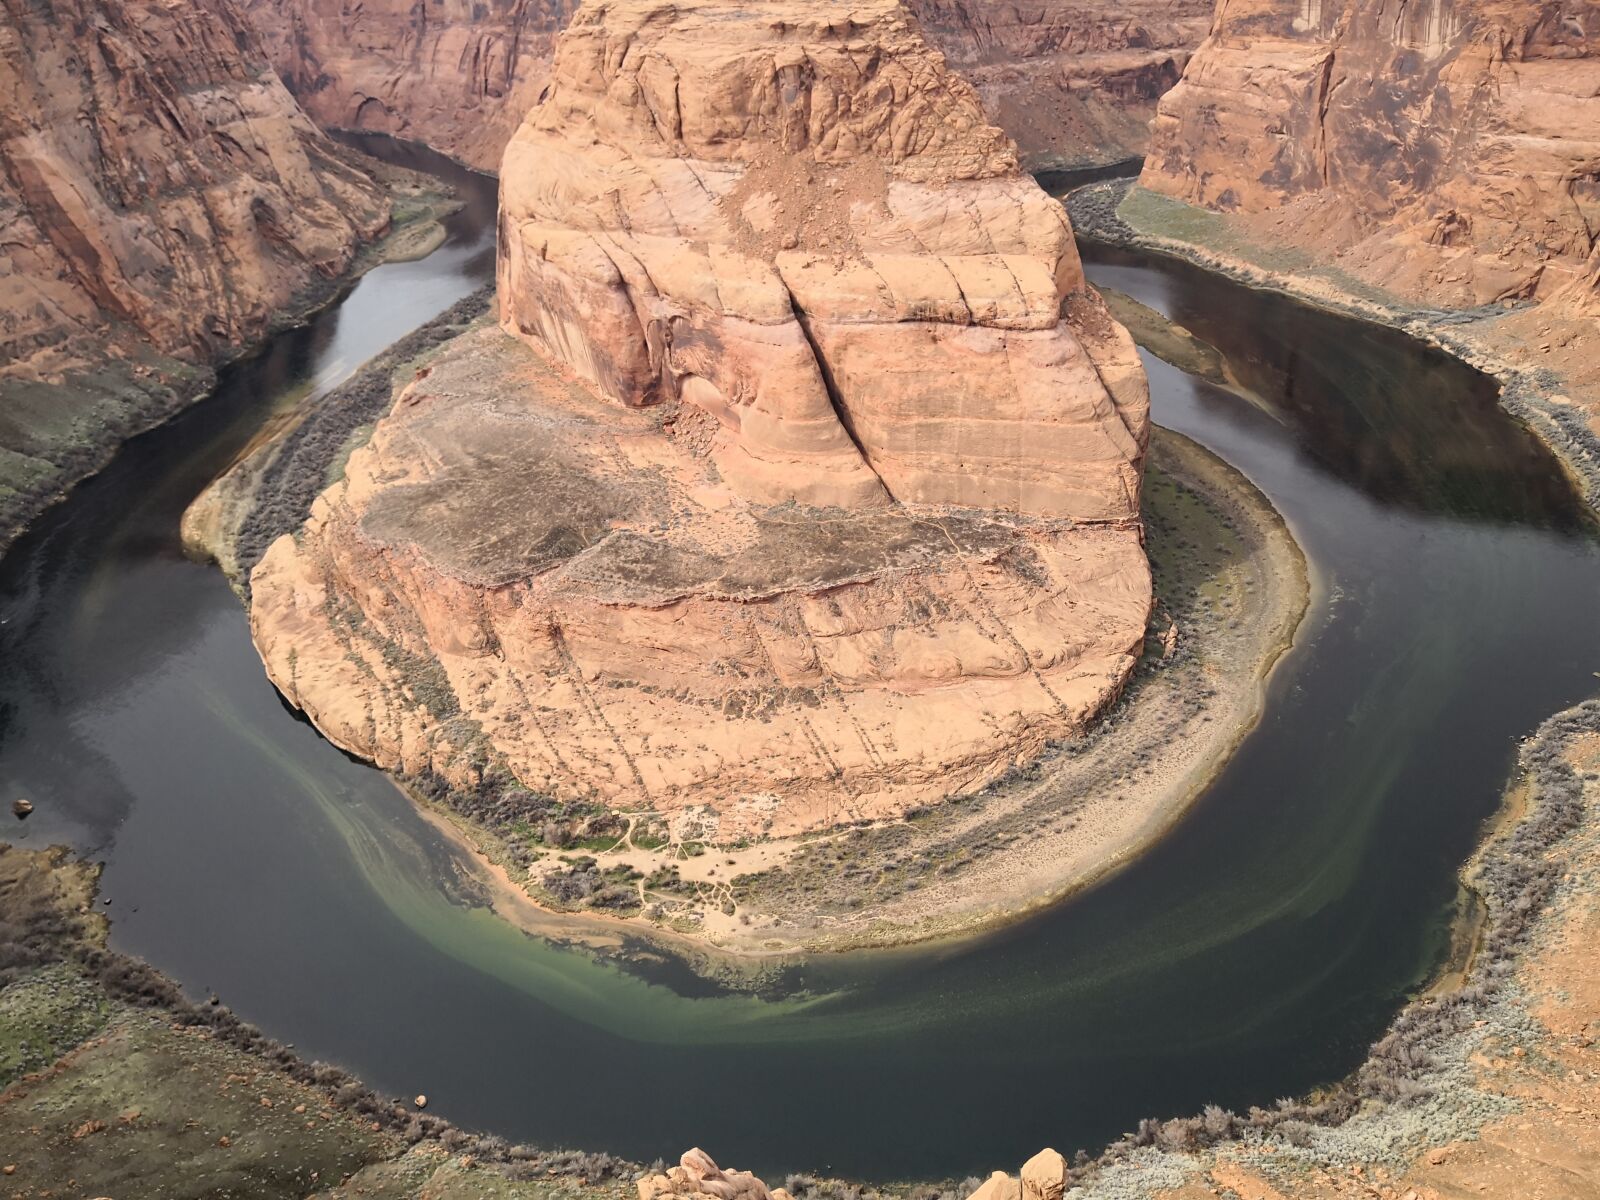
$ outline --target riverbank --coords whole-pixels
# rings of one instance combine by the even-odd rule
[[[797,954],[887,947],[974,934],[1024,918],[1123,867],[1173,826],[1261,715],[1266,677],[1295,636],[1310,599],[1305,560],[1275,509],[1241,476],[1188,438],[1158,430],[1146,487],[1146,537],[1158,598],[1143,661],[1123,700],[1086,738],[1051,746],[1037,761],[1019,761],[1000,783],[892,821],[859,823],[822,834],[712,845],[646,811],[615,815],[551,811],[542,830],[489,795],[470,795],[420,780],[401,781],[422,812],[474,855],[500,915],[532,933],[591,946],[603,955],[625,958],[639,938],[667,943],[699,973],[736,988],[760,991],[771,960]],[[261,527],[263,509],[292,526],[335,465],[340,438],[313,433],[289,453],[268,447],[224,477],[224,489],[253,478],[253,514],[230,527]],[[411,346],[368,365],[345,388],[362,397],[419,367]],[[335,393],[321,410],[366,429],[370,414]],[[292,463],[263,488],[257,461]],[[249,561],[224,538],[210,550],[221,561]],[[217,507],[210,495],[193,508],[186,529]],[[433,343],[455,314],[416,335]],[[280,499],[298,480],[302,494],[294,504]]]
[[[1326,1200],[1351,1196],[1437,1200],[1471,1195],[1576,1197],[1594,1195],[1600,1181],[1595,1155],[1600,1123],[1600,992],[1591,967],[1600,948],[1600,701],[1589,701],[1553,718],[1523,744],[1506,811],[1491,822],[1488,839],[1462,871],[1463,882],[1483,899],[1483,916],[1470,961],[1458,970],[1455,987],[1429,987],[1403,1009],[1355,1075],[1311,1097],[1239,1114],[1210,1110],[1188,1119],[1147,1122],[1093,1164],[1080,1164],[1071,1195],[1087,1200],[1195,1200],[1229,1194],[1266,1200]]]
[[[59,848],[31,852],[0,844],[0,1172],[0,1192],[14,1200],[70,1195],[161,1196],[169,1200],[232,1195],[268,1200],[355,1196],[522,1197],[580,1195],[605,1200],[632,1197],[641,1168],[608,1155],[538,1150],[464,1132],[426,1113],[417,1101],[380,1097],[336,1067],[307,1062],[237,1018],[214,997],[196,1004],[157,971],[106,948],[107,920],[96,910],[99,870]]]
[[[218,477],[185,509],[180,532],[187,553],[219,565],[238,595],[248,600],[249,574],[274,539],[302,525],[317,494],[332,481],[352,451],[368,438],[375,423],[389,408],[400,374],[482,317],[493,303],[492,287],[485,287],[462,299],[361,366],[350,378],[326,393],[311,392],[275,413]]]
[[[1600,335],[1593,320],[1555,312],[1541,304],[1506,304],[1468,310],[1435,309],[1414,304],[1341,270],[1318,262],[1310,253],[1292,245],[1271,243],[1236,218],[1187,205],[1139,188],[1133,179],[1093,183],[1071,193],[1065,200],[1077,234],[1094,240],[1178,258],[1253,288],[1277,292],[1302,303],[1397,329],[1425,344],[1444,351],[1500,382],[1502,406],[1529,427],[1557,455],[1592,508],[1600,506]]]
[[[375,240],[361,247],[347,271],[331,278],[313,277],[279,312],[275,320],[250,344],[229,347],[208,363],[189,362],[163,355],[142,344],[135,354],[109,353],[90,370],[70,369],[53,381],[9,381],[10,420],[26,427],[33,449],[27,454],[0,450],[0,555],[44,512],[65,498],[74,486],[103,469],[124,442],[165,422],[210,395],[224,366],[251,356],[273,338],[340,300],[368,270],[387,262],[410,261],[431,253],[443,240],[442,220],[460,206],[448,187],[434,177],[383,162],[345,146],[340,152],[389,192],[391,211],[389,227]]]
[[[1240,1114],[1211,1109],[1192,1118],[1146,1122],[1093,1163],[1080,1156],[1066,1194],[1079,1200],[1195,1200],[1222,1195],[1284,1200],[1344,1197],[1433,1200],[1469,1195],[1586,1196],[1595,1181],[1590,1147],[1600,1106],[1600,991],[1587,967],[1600,949],[1600,702],[1591,701],[1553,719],[1521,747],[1519,821],[1494,821],[1495,833],[1463,871],[1486,901],[1483,934],[1459,989],[1422,994],[1398,1016],[1358,1073],[1318,1095]],[[8,1194],[28,1200],[58,1191],[67,1177],[91,1195],[159,1182],[164,1196],[200,1196],[248,1179],[252,1196],[298,1196],[337,1180],[323,1195],[525,1196],[632,1196],[643,1169],[603,1156],[544,1153],[454,1131],[403,1102],[381,1100],[337,1070],[303,1063],[212,1002],[192,1004],[149,967],[104,950],[105,922],[94,906],[97,871],[59,851],[0,849],[0,1140]],[[967,1196],[977,1184],[859,1187],[803,1175],[784,1181],[797,1199]]]
[[[1311,597],[1305,560],[1279,515],[1244,477],[1193,441],[1158,427],[1153,438],[1144,498],[1146,536],[1157,600],[1142,662],[1120,704],[1083,739],[1054,745],[1038,760],[1017,763],[1005,779],[975,795],[954,797],[900,822],[856,828],[803,841],[770,868],[734,875],[726,893],[735,910],[705,912],[699,928],[713,943],[732,949],[839,951],[969,935],[1022,919],[1124,868],[1175,825],[1261,716],[1270,671],[1292,644]]]

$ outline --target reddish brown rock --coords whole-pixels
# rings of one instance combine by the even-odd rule
[[[913,0],[910,4],[930,42],[946,53],[951,64],[977,88],[987,110],[1018,144],[1025,168],[1036,170],[1113,162],[1143,154],[1158,99],[1176,83],[1192,51],[1205,36],[1212,16],[1212,0],[1137,0],[1115,4],[1097,0],[1049,0],[1024,7],[988,0]]]
[[[157,4],[120,0],[5,0],[0,19],[0,391],[0,544],[51,497],[109,455],[120,440],[172,411],[204,386],[204,366],[262,334],[297,298],[348,268],[360,242],[388,225],[388,196],[315,128],[282,86],[230,0],[173,0]]]
[[[1470,306],[1511,298],[1550,298],[1584,279],[1600,227],[1600,6],[1541,0],[1444,0],[1397,6],[1377,0],[1227,0],[1179,85],[1161,101],[1143,186],[1192,203],[1247,214],[1255,231],[1299,244],[1361,278],[1431,305]]]
[[[443,0],[422,8],[408,0],[243,0],[282,77],[309,113],[325,126],[378,131],[420,141],[482,170],[496,169],[505,144],[539,96],[547,76],[557,34],[577,7],[577,0]]]
[[[0,362],[8,375],[67,347],[82,332],[106,337],[119,322],[167,353],[198,360],[257,335],[311,279],[339,274],[350,262],[358,244],[388,224],[388,198],[315,129],[274,75],[248,26],[227,0],[184,0],[154,5],[116,0],[7,0],[8,18],[0,29],[0,223],[0,271],[9,281],[0,305]]]
[[[528,788],[689,817],[711,838],[791,832],[902,810],[983,783],[1054,738],[1075,734],[1119,692],[1141,646],[1151,596],[1136,507],[1149,419],[1146,387],[1132,342],[1085,285],[1064,212],[1017,169],[1014,149],[895,3],[873,0],[846,19],[803,0],[735,4],[622,0],[586,7],[563,36],[548,94],[507,149],[502,186],[500,290],[504,325],[462,337],[409,386],[300,534],[274,544],[252,577],[254,635],[273,678],[337,742],[386,766],[474,783],[485,762],[500,761]]]
[[[452,0],[429,4],[422,20],[415,5],[394,0],[247,0],[284,80],[311,114],[326,125],[377,130],[419,140],[485,170],[497,167],[504,145],[541,94],[551,63],[556,36],[578,8],[574,0]],[[1028,12],[991,0],[921,0],[911,5],[931,41],[977,85],[990,110],[1019,143],[1029,169],[1124,159],[1142,152],[1156,98],[1176,80],[1189,53],[1204,35],[1210,15],[1210,0],[1139,0],[1131,5],[1052,0]]]

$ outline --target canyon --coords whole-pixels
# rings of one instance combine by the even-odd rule
[[[263,33],[275,66],[302,104],[324,126],[382,131],[422,141],[482,170],[497,168],[504,146],[547,86],[556,38],[578,7],[572,0],[448,0],[421,8],[390,0],[248,0],[247,9]],[[930,41],[976,86],[988,110],[1019,144],[1025,167],[1035,170],[1128,159],[1141,154],[1156,100],[1179,77],[1189,53],[1205,34],[1210,15],[1210,0],[1146,0],[1120,5],[1051,0],[1027,10],[975,0],[917,0],[909,5]]]
[[[1272,541],[1224,505],[1174,540],[1239,537],[1245,568],[1200,572],[1212,629],[1151,584],[1152,495],[1213,505],[1186,449],[1152,436],[1145,372],[1114,311],[1148,323],[1140,342],[1211,351],[1217,382],[1250,398],[1250,381],[1190,330],[1089,286],[1070,222],[1021,171],[1125,156],[1206,23],[1197,6],[1137,5],[1113,14],[874,0],[844,16],[798,0],[371,7],[320,0],[254,0],[266,51],[226,4],[93,14],[54,0],[61,29],[96,31],[65,49],[36,26],[21,61],[89,79],[76,100],[4,144],[7,269],[30,289],[0,318],[19,355],[0,420],[28,419],[98,371],[162,390],[256,337],[315,280],[333,280],[390,218],[384,192],[307,120],[401,133],[502,173],[496,316],[406,352],[373,372],[396,387],[390,412],[315,465],[321,496],[248,579],[251,632],[274,683],[338,745],[447,798],[476,797],[520,836],[527,884],[541,903],[646,893],[636,877],[572,853],[615,842],[630,864],[664,846],[735,924],[766,874],[723,884],[782,840],[858,826],[802,845],[873,910],[890,913],[903,842],[952,791],[986,798],[1032,772],[1069,777],[1081,741],[1144,667],[1199,689],[1181,659],[1216,646],[1223,623],[1281,622],[1266,663],[1292,635],[1305,601],[1233,608],[1245,591],[1297,593],[1262,568]],[[1145,1120],[1093,1161],[1042,1151],[1013,1176],[877,1190],[795,1175],[776,1188],[692,1149],[671,1169],[530,1149],[464,1133],[293,1054],[106,949],[91,868],[0,849],[0,1128],[8,1185],[39,1195],[62,1165],[107,1194],[172,1163],[169,1140],[208,1172],[256,1172],[284,1195],[477,1194],[724,1200],[1401,1197],[1591,1193],[1600,1005],[1589,969],[1600,934],[1600,707],[1590,700],[1520,742],[1515,786],[1461,880],[1469,897],[1445,973],[1408,1001],[1358,1070],[1298,1101]],[[1600,272],[1595,5],[1473,0],[1410,5],[1223,0],[1181,83],[1161,100],[1141,189],[1078,207],[1107,235],[1411,329],[1498,375],[1506,398],[1600,497]],[[1340,868],[1333,835],[1284,894],[1299,900]],[[164,1088],[196,1071],[223,1081],[207,1108]],[[77,127],[110,151],[36,150],[37,138]],[[1549,535],[1533,506],[1469,517]],[[1242,695],[1257,689],[1259,647],[1224,664]],[[1443,521],[1410,549],[1420,576],[1446,537]],[[1199,725],[1171,727],[1164,762],[1200,743]],[[65,951],[32,911],[70,913]],[[1409,431],[1395,418],[1368,457],[1380,461]],[[627,1042],[633,1081],[651,1079],[643,1040]],[[1332,741],[1381,707],[1325,721]],[[1354,588],[1373,630],[1381,589]],[[1123,707],[1148,714],[1160,682]],[[1315,927],[1286,900],[1275,919]],[[148,189],[171,153],[172,187]]]
[[[1160,103],[1141,184],[1121,211],[1136,239],[1257,282],[1416,331],[1505,381],[1509,404],[1556,448],[1592,499],[1600,498],[1600,41],[1600,5],[1502,0],[1441,0],[1393,9],[1377,0],[1307,5],[1294,0],[1251,0],[1224,5],[1181,81]]]
[[[1592,304],[1600,194],[1600,5],[1444,0],[1394,7],[1372,0],[1304,4],[1295,0],[1251,0],[1219,6],[1215,25],[1181,82],[1160,102],[1142,186],[1185,202],[1239,215],[1239,227],[1313,251],[1319,260],[1420,304],[1459,308],[1560,297]]]
[[[172,412],[204,389],[211,364],[242,349],[350,268],[361,245],[389,227],[389,193],[308,120],[274,73],[253,30],[228,0],[195,0],[154,6],[110,0],[52,0],[46,4],[7,3],[0,32],[0,272],[8,282],[0,303],[0,528],[6,540],[48,500],[102,462],[122,439]]]
[[[1149,401],[1134,345],[1085,283],[1064,211],[1018,168],[1015,148],[897,4],[877,3],[838,23],[803,3],[658,5],[632,0],[585,8],[562,34],[546,95],[508,145],[502,171],[498,277],[501,327],[470,332],[421,366],[296,537],[279,538],[251,575],[251,626],[273,681],[337,743],[390,769],[471,789],[499,770],[535,793],[664,817],[673,840],[733,841],[887,817],[984,783],[1085,725],[1118,695],[1142,648],[1151,599],[1137,506]]]

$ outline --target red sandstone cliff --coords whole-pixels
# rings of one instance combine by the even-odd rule
[[[298,293],[348,267],[359,243],[388,225],[388,197],[314,127],[274,74],[253,34],[228,0],[0,0],[0,290],[0,539],[55,492],[95,465],[122,438],[173,408],[199,381],[173,378],[260,335]]]
[[[1097,0],[1050,0],[1024,6],[988,0],[910,0],[927,37],[978,90],[990,115],[1018,142],[1025,167],[1032,170],[1118,161],[1143,154],[1157,100],[1176,83],[1192,51],[1204,36],[1211,18],[1212,0],[1132,0],[1121,4]]]
[[[1137,515],[1149,402],[1135,347],[1085,284],[1065,212],[1018,168],[1015,149],[894,0],[869,0],[844,16],[815,0],[603,0],[585,6],[562,36],[547,95],[508,145],[502,172],[500,328],[465,335],[420,372],[295,537],[276,541],[252,576],[254,638],[277,685],[337,742],[390,768],[438,771],[470,787],[486,762],[500,760],[528,788],[693,819],[713,839],[796,831],[889,814],[990,780],[1050,739],[1072,735],[1117,695],[1141,648],[1151,595]]]
[[[1222,0],[1211,35],[1196,53],[1181,83],[1161,101],[1143,185],[1194,204],[1251,215],[1247,223],[1261,232],[1300,243],[1359,276],[1426,303],[1464,307],[1509,298],[1549,298],[1592,276],[1600,213],[1600,4],[1569,0],[1442,0],[1398,5],[1370,0]]]
[[[577,9],[576,0],[452,0],[418,6],[393,0],[246,0],[282,75],[309,112],[327,126],[377,129],[422,141],[486,170],[497,167],[502,149],[545,85],[556,36]],[[1204,37],[1211,0],[1138,0],[1133,4],[1052,0],[1027,11],[992,0],[919,0],[911,5],[930,40],[977,86],[991,112],[1020,144],[1025,164],[1034,169],[1090,161],[1112,161],[1141,153],[1156,99],[1178,78],[1189,52]]]
[[[153,4],[114,0],[4,0],[7,21],[0,28],[0,207],[7,230],[0,261],[12,284],[0,305],[0,343],[8,369],[118,320],[138,330],[160,351],[195,360],[253,337],[314,277],[335,275],[349,265],[357,245],[388,223],[388,198],[317,131],[276,79],[251,31],[227,0],[187,0]]]
[[[505,144],[537,99],[548,75],[556,37],[576,9],[578,0],[442,0],[428,5],[399,0],[243,0],[284,80],[310,114],[326,127],[370,129],[416,140],[483,170],[496,170]]]

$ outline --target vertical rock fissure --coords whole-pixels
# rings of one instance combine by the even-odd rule
[[[831,368],[811,326],[809,317],[784,280],[780,276],[797,323],[808,343],[834,413],[867,469],[873,473],[891,500],[899,502],[892,489],[877,470],[857,433]]]

